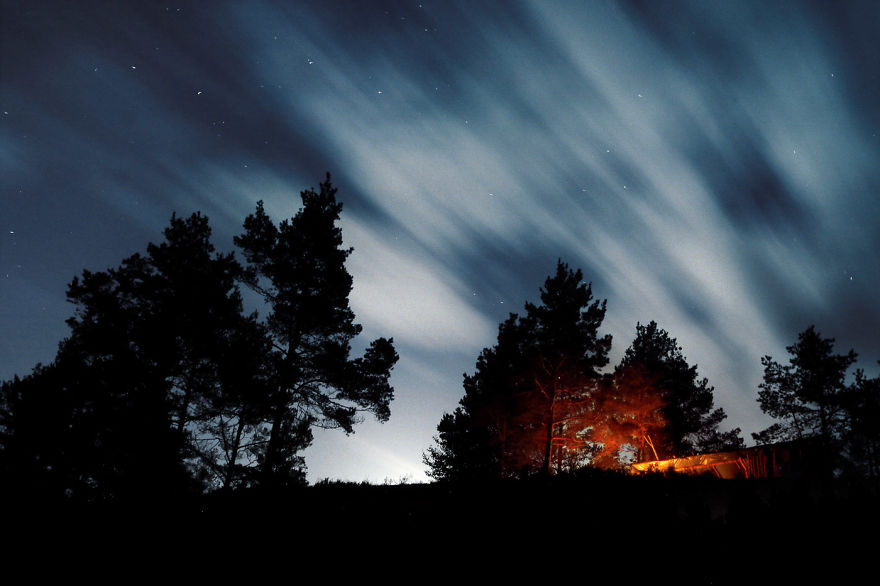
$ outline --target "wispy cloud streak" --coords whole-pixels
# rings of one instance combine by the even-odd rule
[[[429,442],[436,420],[461,397],[460,372],[472,369],[479,348],[492,344],[497,322],[532,299],[558,257],[584,270],[597,296],[608,299],[606,330],[614,335],[614,355],[619,356],[633,337],[636,323],[655,319],[681,342],[687,356],[714,385],[732,423],[752,432],[764,424],[754,399],[762,354],[781,354],[809,322],[861,352],[867,365],[880,356],[876,292],[880,286],[880,211],[878,50],[867,23],[879,15],[871,3],[847,3],[831,12],[824,4],[678,2],[674,11],[652,2],[509,2],[502,11],[491,3],[328,3],[317,6],[276,2],[228,3],[210,11],[119,8],[114,16],[85,1],[57,38],[43,32],[55,16],[37,11],[26,22],[44,50],[19,44],[5,52],[0,187],[20,203],[9,215],[9,228],[39,229],[27,216],[47,205],[68,219],[70,234],[103,233],[115,243],[99,251],[72,236],[51,235],[65,252],[0,253],[3,268],[25,285],[49,290],[88,263],[113,264],[150,233],[154,239],[173,208],[182,214],[200,207],[216,220],[218,238],[225,247],[258,198],[276,218],[296,212],[299,190],[316,184],[329,169],[345,203],[344,239],[356,249],[348,264],[355,280],[352,303],[368,335],[394,335],[402,354],[393,421],[381,431],[370,426],[360,441],[414,463]],[[30,278],[13,267],[47,262],[55,280]],[[95,214],[117,223],[128,239],[109,231],[94,233]]]

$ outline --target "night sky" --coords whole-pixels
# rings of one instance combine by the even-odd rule
[[[768,425],[756,402],[763,354],[786,361],[786,349],[809,324],[838,341],[837,351],[859,351],[861,366],[874,375],[880,354],[880,137],[880,2],[588,1],[224,2],[2,1],[0,51],[0,379],[26,374],[38,362],[51,362],[73,308],[65,300],[65,285],[84,269],[105,270],[160,239],[173,211],[183,216],[199,210],[211,218],[217,248],[229,251],[244,218],[261,198],[275,221],[292,216],[300,206],[299,191],[317,186],[328,170],[344,204],[342,226],[355,286],[351,301],[366,339],[393,335],[401,358],[391,378],[397,392],[388,424],[367,421],[347,438],[341,431],[320,433],[306,455],[310,482],[326,477],[351,480],[425,480],[422,458],[443,412],[454,410],[481,348],[494,344],[498,323],[532,299],[560,259],[582,270],[596,297],[609,301],[602,333],[613,334],[612,367],[633,339],[637,322],[658,321],[715,388],[716,401],[746,436]]]

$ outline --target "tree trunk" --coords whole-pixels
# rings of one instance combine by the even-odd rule
[[[267,445],[261,473],[263,486],[268,486],[273,482],[274,470],[280,449],[281,435],[281,430],[285,409],[283,405],[276,407],[269,438]]]
[[[544,456],[541,471],[543,475],[548,475],[550,471],[551,454],[553,434],[554,414],[554,400],[551,400],[546,423],[547,429],[545,443]]]
[[[223,489],[228,490],[232,482],[236,462],[244,426],[244,417],[239,416],[235,438],[228,457],[226,467]]]

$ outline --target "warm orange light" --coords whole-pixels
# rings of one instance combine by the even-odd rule
[[[671,473],[689,475],[711,474],[720,478],[752,478],[760,475],[756,466],[756,457],[760,456],[751,450],[738,450],[740,451],[712,453],[678,458],[635,463],[631,465],[630,470],[631,474],[662,473]]]

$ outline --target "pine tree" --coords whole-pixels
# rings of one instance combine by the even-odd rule
[[[311,426],[340,427],[350,433],[361,412],[370,411],[383,421],[389,417],[393,391],[387,380],[397,357],[390,339],[373,340],[361,358],[349,359],[351,339],[361,331],[347,303],[352,281],[343,264],[350,251],[342,248],[341,233],[335,224],[341,209],[328,179],[319,192],[302,192],[304,206],[294,218],[274,227],[259,203],[256,214],[247,217],[245,234],[236,240],[250,263],[246,271],[232,255],[214,251],[208,219],[197,213],[184,220],[173,215],[163,242],[125,259],[119,267],[99,272],[85,271],[68,286],[67,296],[77,309],[68,321],[71,331],[51,365],[37,367],[32,374],[0,385],[0,470],[14,485],[10,489],[84,501],[129,500],[147,495],[153,500],[204,490],[257,485],[282,486],[304,482],[304,461],[299,452],[311,442]],[[245,315],[238,285],[241,279],[263,295],[270,312],[261,320],[257,313]]]
[[[877,479],[880,475],[880,376],[872,378],[866,376],[862,369],[858,369],[855,374],[855,379],[846,392],[842,400],[845,413],[843,429],[841,433],[848,471],[854,475]]]
[[[604,318],[606,304],[592,298],[591,284],[584,283],[581,270],[573,271],[560,261],[555,275],[548,277],[541,292],[541,305],[526,303],[524,317],[512,314],[500,325],[496,346],[483,350],[477,361],[475,373],[464,377],[465,394],[456,412],[444,415],[439,426],[436,446],[430,447],[423,458],[432,477],[439,479],[510,476],[557,470],[589,457],[591,446],[584,434],[593,415],[592,404],[600,378],[599,369],[607,364],[611,337],[599,335],[598,330]]]
[[[739,428],[723,433],[717,427],[727,417],[722,408],[714,408],[714,390],[705,378],[699,378],[696,365],[690,366],[684,357],[675,339],[653,321],[646,325],[637,324],[637,335],[614,372],[618,381],[636,375],[649,385],[659,400],[663,423],[663,428],[655,426],[652,441],[654,457],[667,458],[742,447]],[[648,455],[642,452],[640,458]]]
[[[199,489],[193,479],[203,477],[204,453],[198,443],[207,441],[203,427],[213,415],[208,406],[228,390],[219,372],[231,357],[226,341],[242,327],[241,301],[235,281],[241,268],[230,255],[214,254],[207,218],[195,213],[185,220],[173,216],[161,245],[149,244],[146,255],[136,254],[125,259],[119,267],[99,272],[85,271],[70,283],[66,295],[77,310],[67,322],[71,329],[50,366],[36,368],[30,376],[4,384],[6,431],[4,448],[26,484],[48,487],[47,493],[83,501],[123,500],[145,495],[155,500]],[[43,439],[35,444],[31,438],[39,435]],[[35,465],[22,464],[28,456]]]
[[[658,448],[662,449],[667,422],[663,410],[665,403],[658,389],[658,376],[638,366],[625,366],[616,370],[612,379],[606,382],[596,406],[597,416],[593,426],[592,439],[598,448],[591,464],[597,468],[617,469],[631,462],[659,459]]]
[[[798,335],[798,342],[786,348],[790,355],[789,364],[780,364],[769,356],[762,358],[764,369],[763,381],[759,386],[758,400],[762,410],[771,417],[779,421],[760,433],[753,434],[754,439],[760,443],[818,437],[825,443],[830,443],[838,436],[844,411],[843,402],[846,391],[845,373],[858,357],[853,350],[843,355],[833,353],[834,340],[822,338],[812,325]]]
[[[752,437],[760,444],[806,440],[815,444],[818,455],[816,462],[818,468],[826,478],[843,465],[844,439],[848,434],[847,423],[847,404],[854,395],[846,384],[847,369],[856,361],[857,355],[852,349],[846,354],[834,354],[834,339],[824,338],[812,325],[798,335],[798,342],[786,348],[790,356],[788,364],[781,364],[768,356],[761,358],[764,369],[763,381],[759,386],[758,400],[762,411],[778,421]]]
[[[267,436],[259,456],[261,480],[264,485],[281,486],[303,482],[303,462],[296,454],[311,443],[311,427],[340,428],[349,434],[364,412],[372,413],[380,421],[388,420],[393,390],[389,383],[390,372],[398,358],[391,339],[379,338],[371,342],[361,358],[350,359],[351,342],[361,331],[347,302],[353,281],[344,264],[351,250],[342,247],[342,235],[337,223],[342,208],[328,174],[319,191],[309,190],[301,192],[303,206],[294,217],[275,226],[259,201],[256,211],[245,219],[244,233],[234,239],[248,261],[244,277],[245,283],[262,296],[268,311],[263,323],[271,339],[269,417],[264,423]]]

